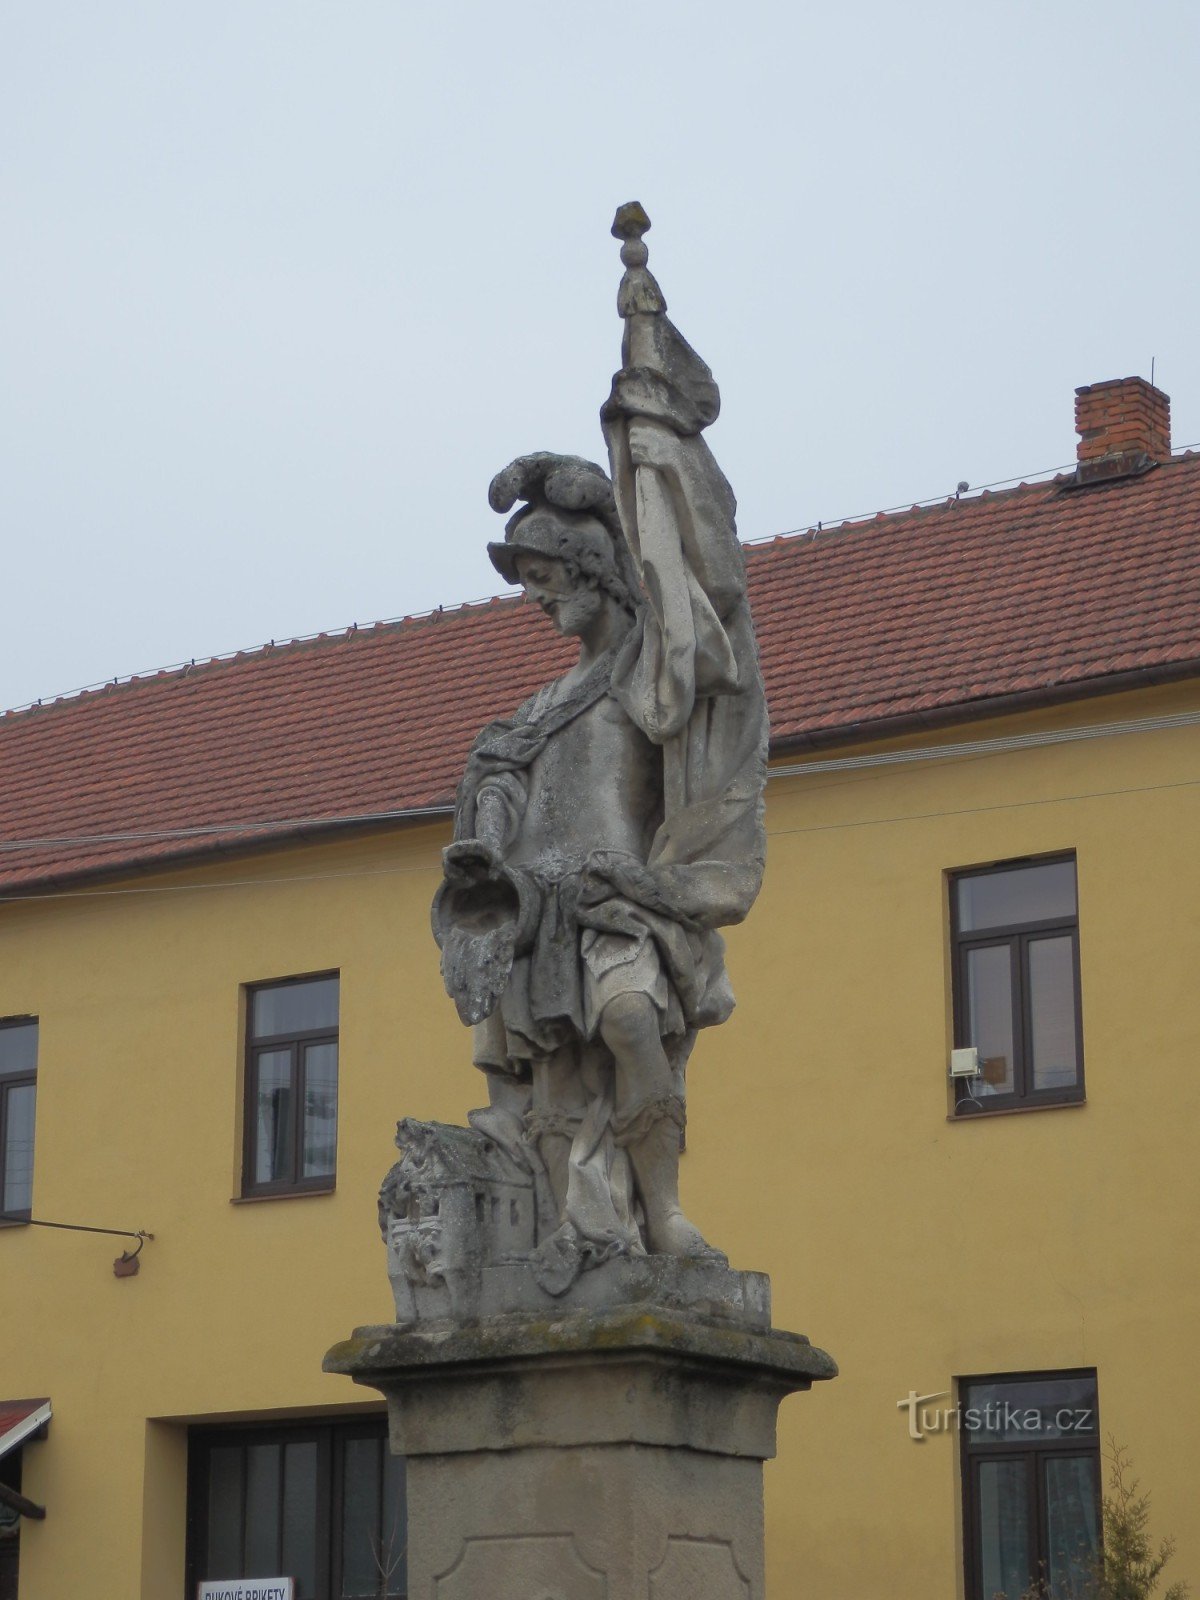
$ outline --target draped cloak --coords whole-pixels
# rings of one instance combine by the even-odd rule
[[[478,802],[485,788],[501,795],[514,834],[528,793],[529,771],[552,739],[610,695],[645,739],[662,752],[662,815],[643,862],[624,852],[592,851],[583,861],[558,858],[503,868],[511,906],[491,945],[495,968],[485,984],[474,981],[474,1013],[464,1003],[469,968],[478,980],[480,939],[434,905],[446,983],[465,1020],[494,1019],[490,1033],[508,1059],[477,1055],[479,1065],[524,1073],[527,1061],[590,1038],[595,1026],[585,1006],[587,952],[597,938],[638,951],[651,942],[670,989],[659,1023],[667,1046],[675,1035],[684,1061],[697,1028],[725,1020],[734,1005],[717,928],[743,920],[760,888],[765,852],[763,809],[768,719],[730,487],[700,434],[716,416],[720,397],[707,367],[648,296],[627,316],[623,363],[602,414],[620,526],[642,592],[630,632],[571,686],[561,679],[527,701],[511,719],[486,726],[471,751],[457,797],[455,839],[475,839]],[[591,1097],[583,1124],[574,1131],[567,1224],[555,1234],[545,1260],[546,1284],[568,1282],[584,1255],[596,1260],[618,1249],[638,1248],[627,1159],[617,1143],[611,1088]]]
[[[663,816],[643,863],[616,852],[594,851],[585,864],[560,859],[546,869],[510,867],[515,905],[510,972],[500,1010],[523,1055],[549,1054],[571,1037],[588,1037],[580,954],[583,929],[652,941],[672,987],[663,1034],[680,1034],[725,1020],[734,1005],[717,928],[743,919],[760,887],[765,849],[763,822],[767,714],[730,487],[698,430],[716,412],[716,390],[708,370],[664,316],[657,315],[651,353],[662,370],[624,366],[602,414],[621,526],[643,592],[630,632],[571,688],[550,684],[508,719],[482,729],[469,756],[456,801],[455,838],[475,838],[478,799],[486,787],[502,795],[515,829],[527,793],[527,773],[549,741],[606,695],[614,698],[637,729],[662,752]]]

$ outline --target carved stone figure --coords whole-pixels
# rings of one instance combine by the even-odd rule
[[[478,737],[467,761],[432,917],[447,989],[474,1034],[474,1058],[489,1083],[488,1103],[463,1128],[406,1120],[397,1127],[402,1157],[385,1180],[379,1206],[397,1312],[393,1325],[366,1325],[328,1352],[323,1365],[387,1396],[390,1447],[406,1459],[409,1593],[525,1600],[534,1595],[763,1600],[763,1461],[774,1455],[779,1400],[836,1374],[834,1361],[802,1336],[773,1328],[767,1275],[733,1270],[680,1210],[678,1180],[687,1062],[701,1029],[725,1020],[733,1004],[720,929],[745,916],[761,885],[767,719],[729,488],[701,437],[719,402],[710,373],[669,322],[641,240],[650,223],[638,206],[625,206],[613,226],[622,244],[623,363],[601,414],[612,473],[579,458],[540,454],[514,460],[491,484],[492,507],[511,516],[491,559],[579,650],[576,664]]]
[[[502,513],[521,503],[488,553],[503,577],[519,586],[560,633],[580,640],[577,664],[479,736],[468,758],[433,918],[446,987],[474,1032],[474,1061],[487,1076],[490,1104],[470,1118],[479,1139],[531,1173],[537,1192],[536,1274],[550,1293],[564,1291],[580,1269],[620,1255],[657,1254],[724,1262],[680,1209],[678,1177],[687,1063],[699,1030],[727,1019],[733,1004],[719,928],[743,919],[759,890],[764,861],[762,805],[768,721],[729,486],[700,434],[717,417],[719,395],[709,370],[669,321],[641,239],[650,223],[639,205],[621,208],[612,231],[623,240],[618,309],[625,323],[621,368],[601,413],[612,478],[588,460],[542,453],[519,458],[492,480],[489,503]]]

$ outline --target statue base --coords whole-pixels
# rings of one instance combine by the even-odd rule
[[[425,1600],[627,1600],[762,1600],[764,1590],[762,1462],[774,1456],[776,1411],[784,1396],[836,1375],[835,1362],[801,1336],[763,1328],[760,1275],[728,1274],[749,1280],[750,1303],[716,1316],[675,1304],[639,1303],[545,1313],[509,1313],[466,1323],[452,1320],[362,1328],[326,1355],[324,1368],[380,1390],[387,1399],[392,1450],[408,1458],[408,1593]],[[686,1263],[666,1263],[667,1277],[686,1272]]]

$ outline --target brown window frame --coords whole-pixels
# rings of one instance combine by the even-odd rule
[[[301,1176],[303,1165],[304,1113],[304,1049],[312,1044],[333,1043],[339,1046],[339,1089],[340,1093],[340,972],[336,969],[256,982],[245,986],[245,1016],[242,1164],[241,1198],[264,1198],[332,1192],[336,1185],[336,1133],[332,1172],[307,1178]],[[254,1176],[258,1124],[257,1115],[258,1060],[263,1053],[290,1049],[290,1082],[294,1106],[291,1148],[291,1177],[258,1183]],[[339,1023],[336,1027],[296,1031],[274,1035],[255,1036],[253,1022],[254,998],[259,992],[330,979],[339,980]]]
[[[189,1428],[186,1554],[186,1593],[193,1596],[206,1576],[215,1579],[238,1576],[224,1573],[206,1574],[209,1503],[209,1452],[213,1447],[245,1449],[246,1445],[314,1442],[317,1446],[316,1496],[317,1500],[316,1551],[318,1571],[318,1600],[341,1600],[343,1575],[343,1512],[345,1501],[345,1446],[350,1441],[368,1439],[379,1441],[385,1454],[388,1450],[388,1426],[385,1414],[367,1414],[351,1417],[199,1426]],[[246,1507],[243,1482],[238,1538],[245,1566]],[[389,1600],[404,1600],[408,1589],[389,1583]],[[276,1535],[282,1544],[282,1528]],[[381,1472],[381,1492],[385,1481]]]
[[[993,1600],[993,1595],[982,1590],[982,1551],[977,1542],[980,1521],[978,1483],[980,1463],[987,1461],[1023,1461],[1026,1469],[1026,1507],[1031,1511],[1030,1522],[1034,1570],[1030,1577],[1035,1579],[1048,1562],[1048,1512],[1043,1463],[1050,1459],[1089,1457],[1096,1464],[1096,1524],[1098,1541],[1101,1533],[1103,1493],[1098,1373],[1096,1368],[1067,1369],[979,1374],[958,1379],[956,1385],[961,1417],[966,1415],[971,1385],[1090,1380],[1095,1390],[1093,1425],[1085,1435],[1045,1439],[1033,1444],[1008,1443],[986,1444],[973,1443],[966,1425],[960,1425],[960,1479],[962,1502],[964,1600]],[[1081,1438],[1086,1437],[1087,1447],[1081,1446]],[[1100,1555],[1102,1546],[1098,1543],[1096,1554]]]
[[[1073,850],[1044,856],[1015,858],[989,866],[956,870],[948,873],[950,910],[952,979],[953,1037],[955,1048],[969,1047],[973,1042],[968,1034],[967,955],[972,949],[1009,947],[1013,1017],[1013,1091],[973,1098],[969,1079],[955,1079],[955,1115],[959,1117],[1083,1102],[1085,1093],[1078,899],[1078,863]],[[1032,1009],[1029,988],[1029,945],[1041,939],[1065,935],[1071,937],[1077,1074],[1074,1085],[1036,1089],[1031,1086],[1032,1040]],[[966,932],[960,929],[957,886],[965,880],[1070,862],[1075,870],[1076,906],[1075,916],[1034,920]]]
[[[6,1184],[6,1168],[8,1125],[8,1101],[11,1090],[31,1086],[35,1092],[35,1130],[36,1126],[36,1090],[38,1073],[36,1065],[32,1071],[0,1076],[0,1225],[28,1222],[32,1216],[32,1207],[8,1210],[3,1203]],[[13,1027],[38,1026],[38,1017],[29,1015],[0,1018],[0,1031]]]

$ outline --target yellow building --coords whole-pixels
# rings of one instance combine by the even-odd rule
[[[778,1326],[804,1331],[839,1359],[841,1378],[784,1404],[777,1461],[767,1468],[768,1569],[773,1596],[1015,1596],[1039,1556],[1060,1576],[1078,1540],[1093,1538],[1103,1437],[1121,1440],[1153,1494],[1153,1526],[1179,1535],[1178,1575],[1200,1578],[1190,1443],[1200,1421],[1189,1348],[1200,1314],[1195,1267],[1200,1178],[1195,1157],[1200,754],[1200,458],[1170,455],[1166,397],[1135,379],[1079,392],[1079,469],[1052,481],[748,548],[774,731],[767,880],[753,916],[728,941],[739,1010],[695,1050],[684,1184],[689,1213],[737,1266],[770,1271]],[[0,718],[4,903],[0,910],[0,1296],[0,1597],[176,1600],[206,1579],[294,1574],[304,1600],[402,1591],[402,1475],[383,1452],[381,1404],[319,1368],[323,1351],[357,1324],[391,1317],[374,1207],[398,1116],[459,1121],[480,1095],[464,1035],[442,990],[427,921],[454,782],[470,737],[570,658],[542,618],[508,601],[319,638],[120,685]],[[148,1232],[145,1242],[36,1223]]]

